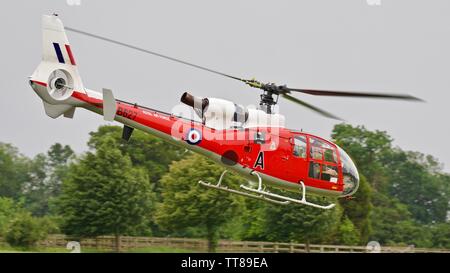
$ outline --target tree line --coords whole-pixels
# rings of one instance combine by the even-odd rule
[[[333,210],[322,210],[298,205],[280,206],[197,186],[199,180],[216,182],[223,168],[209,160],[136,130],[128,143],[121,139],[121,128],[116,126],[102,126],[90,134],[88,143],[89,151],[77,156],[69,146],[56,143],[44,154],[39,154],[32,158],[25,157],[11,144],[0,143],[0,236],[5,238],[13,246],[30,247],[50,233],[62,233],[77,238],[93,237],[103,235],[116,235],[116,248],[120,250],[120,236],[163,236],[203,237],[208,239],[210,251],[214,251],[218,239],[250,240],[355,245],[363,245],[374,239],[384,245],[414,245],[418,247],[450,248],[449,204],[450,200],[450,175],[444,172],[441,164],[431,156],[403,150],[393,146],[393,139],[385,132],[368,130],[362,126],[355,127],[339,123],[333,129],[331,138],[353,158],[360,172],[360,187],[353,199],[324,200],[339,203]],[[228,175],[223,182],[231,187],[246,182],[236,175]],[[323,198],[311,196],[311,201],[324,202]],[[294,194],[282,192],[293,197],[299,197]]]

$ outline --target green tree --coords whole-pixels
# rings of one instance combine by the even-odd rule
[[[318,243],[331,242],[336,235],[342,213],[342,209],[338,206],[329,210],[324,210],[302,205],[288,205],[284,206],[278,205],[267,205],[265,211],[264,233],[266,238],[271,241],[281,241],[287,242],[291,241],[303,243],[306,243],[308,252],[310,243]],[[312,196],[308,196],[310,202],[320,203],[321,198]],[[288,195],[294,198],[299,196],[289,193],[282,193]]]
[[[344,216],[339,226],[337,237],[337,243],[345,245],[356,245],[361,242],[360,241],[360,234],[359,232],[354,225],[352,221],[346,216]]]
[[[1,143],[0,141],[0,197],[10,197],[16,199],[20,198],[22,186],[28,179],[28,159],[20,154],[16,148],[9,144]]]
[[[388,178],[389,184],[389,195],[396,198],[401,202],[407,205],[409,210],[414,218],[419,222],[425,224],[440,222],[445,222],[449,205],[449,193],[446,189],[445,181],[442,180],[442,176],[436,173],[436,163],[429,163],[431,159],[429,156],[426,161],[424,155],[416,152],[405,152],[399,149],[394,149],[386,154],[383,159],[385,167],[392,172]]]
[[[25,200],[25,207],[29,210],[36,216],[41,216],[46,214],[48,210],[48,204],[49,194],[47,189],[48,187],[48,174],[50,173],[50,169],[48,165],[47,158],[44,154],[38,154],[31,160],[29,160],[28,169],[28,180],[22,185],[21,194]]]
[[[137,232],[143,232],[147,226],[152,213],[153,199],[151,188],[148,177],[145,172],[140,168],[133,167],[130,158],[122,153],[113,138],[105,137],[98,146],[95,153],[89,152],[78,161],[70,166],[68,177],[63,183],[62,192],[58,205],[60,212],[63,217],[62,230],[67,234],[83,237],[113,234],[116,238],[116,249],[120,252],[120,236]]]
[[[47,153],[47,164],[49,171],[47,175],[48,181],[46,184],[46,191],[48,192],[49,198],[54,198],[58,196],[61,192],[61,188],[62,182],[65,178],[68,171],[69,165],[70,160],[75,159],[75,154],[71,147],[67,145],[61,145],[60,143],[56,143],[51,146]]]
[[[373,231],[369,239],[377,241],[384,245],[413,244],[420,247],[430,247],[432,242],[429,227],[421,225],[415,221],[407,205],[403,204],[396,199],[380,193],[375,193],[373,196],[373,211],[371,214],[371,220]]]
[[[202,229],[208,241],[208,250],[211,252],[215,251],[220,228],[233,220],[236,215],[242,206],[242,197],[215,190],[207,189],[199,186],[197,181],[201,180],[213,182],[218,179],[223,169],[213,162],[199,155],[191,155],[185,159],[175,162],[170,165],[170,171],[161,180],[163,202],[158,207],[156,217],[157,223],[169,231],[183,230],[189,227],[197,227]],[[237,177],[232,175],[227,175],[224,182],[228,185],[236,185],[239,181]]]
[[[59,143],[54,143],[50,148],[47,153],[48,160],[48,164],[50,167],[57,168],[66,165],[71,157],[74,155],[74,152],[69,145],[64,145],[64,146]]]
[[[40,227],[38,221],[28,212],[17,215],[10,225],[6,234],[5,238],[8,243],[12,246],[19,247],[26,247],[26,248],[34,246],[38,240],[45,238],[45,233]]]
[[[418,246],[427,246],[431,245],[430,225],[445,222],[449,208],[450,190],[450,175],[442,173],[442,165],[433,157],[414,152],[404,151],[399,148],[392,148],[392,139],[386,132],[376,131],[369,131],[362,126],[354,127],[350,125],[340,124],[335,126],[332,136],[336,143],[345,149],[355,161],[361,176],[361,187],[353,201],[340,200],[345,213],[354,224],[361,232],[361,237],[363,244],[367,236],[384,244],[396,244],[403,243],[414,244]],[[367,180],[369,192],[364,189],[364,176]],[[365,232],[363,226],[372,227],[372,232]],[[367,207],[373,208],[371,213],[363,214]]]
[[[240,237],[244,240],[262,241],[267,240],[265,232],[265,224],[266,220],[265,217],[266,207],[272,205],[265,202],[258,200],[250,198],[245,198],[245,207],[242,211],[242,225],[240,233]]]
[[[169,166],[172,162],[181,159],[185,151],[178,147],[168,143],[159,138],[153,136],[138,130],[134,130],[133,134],[129,141],[122,140],[122,128],[118,126],[100,126],[96,132],[91,132],[88,144],[89,148],[96,149],[100,145],[105,137],[112,137],[116,142],[118,147],[124,155],[128,155],[130,158],[134,166],[144,167],[148,171],[149,179],[157,184],[160,179],[168,170]]]
[[[353,159],[359,171],[363,173],[373,188],[378,191],[385,191],[388,185],[387,180],[387,176],[389,175],[383,167],[382,160],[385,156],[392,148],[392,139],[386,132],[375,130],[377,131],[369,131],[363,126],[352,127],[351,125],[345,124],[337,124],[334,128],[331,136],[337,144],[343,148]]]
[[[17,213],[24,211],[20,203],[15,202],[12,198],[0,197],[0,236],[5,236],[7,229],[8,231],[8,226],[12,221]]]
[[[339,203],[344,209],[343,213],[353,224],[359,233],[360,241],[361,244],[366,244],[372,231],[372,227],[371,223],[370,216],[372,209],[372,190],[364,175],[360,174],[360,184],[357,192],[352,199],[339,199]]]
[[[69,160],[74,157],[74,151],[67,145],[63,146],[57,142],[49,148],[47,155],[39,154],[29,162],[28,173],[29,180],[22,186],[22,192],[26,199],[26,207],[36,216],[43,216],[49,214],[49,203],[60,194],[62,181],[67,173]]]
[[[152,185],[156,200],[161,201],[161,189],[159,181],[163,175],[169,171],[169,165],[174,161],[180,160],[185,154],[185,150],[164,141],[160,138],[155,137],[139,130],[134,130],[133,134],[128,142],[122,139],[122,127],[116,126],[100,126],[96,131],[90,133],[90,138],[87,145],[94,150],[100,145],[105,137],[113,138],[123,155],[127,155],[131,160],[133,166],[144,168]],[[150,223],[152,233],[156,236],[164,236],[166,235],[152,219]]]
[[[443,248],[450,249],[450,223],[443,223],[435,225],[431,228],[432,236],[433,246],[437,248]]]

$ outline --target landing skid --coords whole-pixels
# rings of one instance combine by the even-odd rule
[[[290,203],[289,201],[284,201],[276,200],[266,197],[262,194],[257,195],[229,188],[221,185],[224,176],[227,172],[227,170],[225,170],[221,175],[217,184],[215,185],[208,182],[200,181],[199,182],[200,185],[214,189],[215,189],[232,193],[252,198],[257,199],[276,204],[282,205],[286,205]]]
[[[322,209],[329,209],[333,208],[336,204],[331,204],[326,206],[320,205],[306,201],[306,188],[303,182],[300,182],[302,190],[302,199],[296,199],[284,196],[266,191],[263,185],[262,179],[258,172],[254,171],[251,172],[252,175],[256,175],[258,178],[258,188],[256,189],[242,185],[239,187],[247,192],[231,189],[225,186],[222,186],[222,182],[224,175],[228,172],[225,170],[221,175],[217,184],[215,185],[203,181],[199,181],[199,184],[210,188],[237,194],[248,197],[257,199],[276,204],[285,205],[292,203],[304,205]]]

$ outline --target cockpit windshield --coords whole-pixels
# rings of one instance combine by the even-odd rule
[[[343,149],[336,145],[338,149],[340,156],[342,167],[343,174],[344,186],[343,196],[349,196],[355,193],[358,188],[359,184],[359,175],[356,167],[354,163],[349,156]]]

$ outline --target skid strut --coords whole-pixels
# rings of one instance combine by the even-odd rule
[[[283,205],[287,205],[290,201],[282,201],[276,200],[266,197],[262,194],[258,195],[229,188],[221,185],[224,176],[227,172],[227,170],[225,170],[221,175],[217,184],[212,184],[208,182],[200,181],[199,182],[200,185],[205,186],[210,188],[228,192],[240,195],[247,197],[253,198],[266,201],[271,203]]]
[[[333,208],[336,204],[332,204],[325,206],[309,202],[306,199],[306,188],[303,182],[300,182],[302,194],[302,199],[296,199],[276,194],[266,191],[262,181],[262,179],[258,172],[254,171],[251,172],[252,175],[256,175],[258,178],[258,188],[256,189],[242,185],[239,187],[247,192],[228,188],[228,187],[222,185],[222,183],[224,176],[227,172],[226,169],[221,175],[217,184],[213,184],[199,180],[199,184],[211,188],[232,193],[238,194],[244,196],[253,198],[276,204],[286,205],[292,203],[310,206],[317,208],[324,209],[329,209]]]

